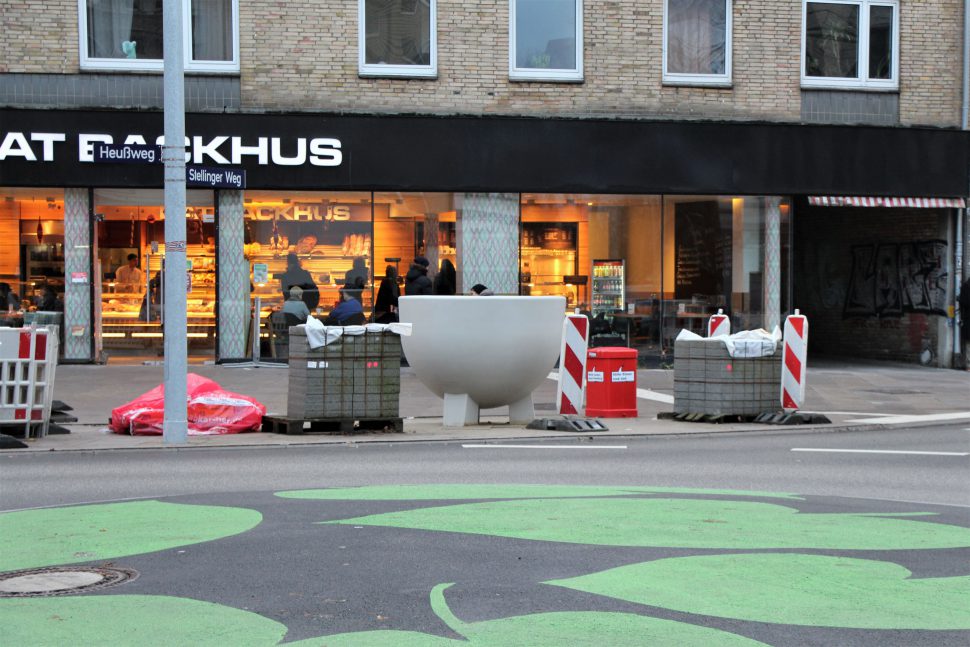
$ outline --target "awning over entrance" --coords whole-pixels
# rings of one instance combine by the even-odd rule
[[[809,204],[816,206],[839,207],[843,206],[864,207],[902,208],[966,208],[966,202],[964,198],[899,197],[845,196],[808,196]]]

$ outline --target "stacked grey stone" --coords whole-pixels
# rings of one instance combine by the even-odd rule
[[[780,411],[781,343],[776,346],[775,353],[766,357],[750,358],[731,358],[723,342],[699,340],[677,340],[675,345],[674,394],[675,413],[685,413],[715,415],[756,415],[767,412]]]
[[[289,341],[289,380],[287,417],[293,419],[331,419],[398,418],[399,414],[401,345],[399,335],[387,332],[369,332],[363,335],[342,335],[338,341],[317,349],[310,349],[303,327],[291,327]]]

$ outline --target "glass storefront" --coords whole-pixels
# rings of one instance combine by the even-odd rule
[[[699,196],[636,196],[589,194],[521,194],[520,293],[565,295],[568,305],[591,316],[591,346],[625,345],[637,348],[646,363],[666,364],[672,360],[673,341],[682,328],[704,335],[708,317],[720,309],[731,316],[733,331],[774,326],[764,313],[778,313],[788,306],[787,271],[789,225],[788,199],[765,197]]]
[[[788,198],[754,196],[640,195],[514,193],[245,191],[239,192],[187,191],[188,331],[190,358],[220,359],[245,356],[252,347],[250,321],[258,298],[262,337],[268,336],[268,322],[298,284],[309,312],[324,319],[347,294],[361,302],[365,320],[373,320],[378,287],[393,273],[402,295],[406,273],[417,255],[427,258],[430,280],[450,263],[457,270],[453,286],[442,289],[465,293],[478,282],[501,294],[562,295],[569,309],[588,313],[591,318],[591,346],[622,345],[638,348],[645,365],[664,365],[672,360],[673,340],[682,328],[703,334],[709,316],[720,308],[730,315],[733,331],[773,326],[789,306],[788,275],[790,209]],[[93,334],[108,356],[157,357],[163,347],[164,202],[161,190],[98,189],[78,195],[81,202],[92,201],[91,241]],[[62,300],[69,273],[65,267],[65,191],[54,189],[0,189],[0,277],[23,301],[21,309],[37,308],[41,299]],[[226,330],[219,317],[239,319],[236,350],[216,349],[217,337]],[[243,240],[237,247],[230,245],[233,235]]]
[[[63,309],[65,282],[64,237],[64,201],[63,190],[50,188],[0,188],[0,282],[8,286],[0,304],[0,317],[21,320],[20,311]]]
[[[96,189],[94,193],[94,236],[92,250],[97,278],[94,282],[95,320],[100,322],[102,348],[109,356],[122,357],[159,356],[163,346],[163,314],[165,238],[164,196],[162,190]],[[190,356],[211,359],[214,353],[216,330],[216,277],[215,214],[212,191],[186,191],[187,321],[188,352]]]

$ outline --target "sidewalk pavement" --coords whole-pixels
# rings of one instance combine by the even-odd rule
[[[695,434],[755,431],[834,431],[952,423],[970,425],[970,372],[927,368],[912,365],[862,361],[809,360],[805,411],[825,414],[833,423],[825,425],[778,426],[754,423],[711,424],[657,419],[657,413],[673,411],[673,370],[639,370],[638,375],[638,418],[600,419],[610,430],[582,433],[536,430],[509,424],[507,408],[484,410],[481,425],[447,428],[442,425],[442,401],[423,386],[410,368],[402,368],[400,413],[404,420],[404,433],[369,431],[351,434],[306,433],[302,435],[255,433],[189,437],[187,447],[267,446],[365,442],[509,440],[513,439]],[[4,450],[13,452],[163,448],[187,446],[166,446],[161,436],[133,436],[104,433],[111,410],[158,385],[164,379],[162,366],[110,365],[62,365],[57,368],[54,397],[72,406],[79,422],[65,425],[72,432],[28,440],[28,449]],[[191,365],[189,370],[219,382],[224,388],[254,397],[266,405],[268,413],[285,414],[289,371],[272,368],[233,368],[210,365]],[[556,380],[548,379],[533,392],[536,417],[555,417]]]

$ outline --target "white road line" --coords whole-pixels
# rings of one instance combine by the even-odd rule
[[[652,400],[668,404],[674,404],[674,397],[671,395],[661,393],[651,390],[638,388],[636,391],[637,397],[641,399]],[[560,380],[558,372],[550,372],[547,376],[548,379],[556,381]]]
[[[604,450],[627,449],[626,445],[597,446],[595,445],[539,445],[499,444],[463,444],[462,448],[475,448],[490,449],[494,448],[509,449],[581,449]]]
[[[895,415],[884,417],[847,420],[848,423],[853,423],[870,424],[874,423],[891,424],[906,424],[916,422],[927,422],[957,420],[970,420],[970,410],[965,412],[919,415]]]
[[[956,456],[969,456],[970,452],[946,452],[895,450],[877,450],[855,449],[806,448],[793,448],[789,451],[796,452],[817,452],[840,453],[856,453],[879,454],[910,455]]]

